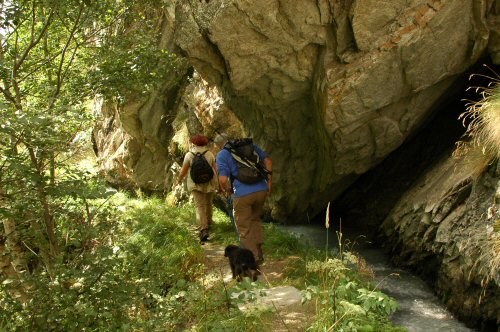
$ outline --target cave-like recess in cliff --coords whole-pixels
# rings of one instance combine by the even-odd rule
[[[473,87],[485,87],[492,81],[484,76],[495,77],[496,73],[500,73],[500,67],[492,64],[489,58],[483,58],[466,72],[459,76],[453,85],[434,106],[432,114],[416,134],[408,139],[396,150],[377,166],[363,175],[333,203],[334,208],[333,215],[337,218],[342,218],[343,227],[356,229],[356,231],[366,235],[377,235],[376,231],[385,218],[404,192],[410,188],[414,181],[441,158],[452,153],[465,131],[463,124],[458,118],[466,109],[467,101],[480,99],[480,94]]]

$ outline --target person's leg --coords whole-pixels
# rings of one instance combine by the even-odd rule
[[[256,256],[258,252],[256,244],[250,233],[251,229],[252,218],[253,194],[250,194],[239,198],[235,197],[233,201],[234,216],[240,238],[241,243],[243,247],[250,250]]]
[[[256,253],[255,257],[259,264],[262,263],[263,259],[262,245],[264,242],[264,236],[261,218],[266,197],[268,196],[266,191],[255,192],[252,208],[251,236],[253,240],[256,245]]]
[[[206,205],[207,205],[206,194],[198,191],[192,191],[196,209],[196,218],[199,226],[200,234],[200,239],[205,241],[208,236],[208,229],[207,231],[208,225],[206,211],[207,210]]]
[[[207,229],[210,230],[213,220],[213,205],[214,193],[207,193],[206,196],[206,207],[207,225]]]

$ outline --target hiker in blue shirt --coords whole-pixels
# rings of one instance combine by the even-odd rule
[[[260,165],[264,168],[265,177],[263,176],[257,179],[252,183],[244,182],[239,174],[242,173],[241,164],[235,158],[234,154],[231,153],[231,141],[228,141],[227,136],[222,134],[216,137],[214,141],[221,150],[216,157],[220,190],[233,197],[233,212],[238,233],[243,247],[252,251],[259,265],[263,262],[263,256],[262,247],[264,240],[261,218],[266,197],[271,192],[272,184],[272,161],[268,154],[257,146],[252,144],[253,150],[258,155],[258,159],[262,161]]]

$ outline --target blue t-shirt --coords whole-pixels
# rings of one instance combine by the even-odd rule
[[[267,183],[264,179],[254,184],[249,184],[241,182],[235,178],[238,174],[237,162],[231,155],[230,151],[223,149],[217,155],[216,161],[218,170],[218,174],[222,176],[226,176],[230,179],[234,178],[233,184],[234,196],[239,197],[245,196],[252,193],[260,191],[267,191],[268,189]],[[254,145],[255,150],[261,159],[264,160],[268,155],[258,147]]]

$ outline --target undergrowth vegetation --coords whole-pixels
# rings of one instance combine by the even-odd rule
[[[63,262],[55,267],[51,275],[42,270],[30,275],[24,273],[25,280],[4,279],[1,288],[3,296],[0,302],[0,329],[11,330],[50,330],[73,331],[85,329],[104,330],[148,329],[159,324],[164,325],[175,320],[176,313],[171,310],[159,310],[162,306],[155,304],[158,298],[163,298],[171,287],[179,287],[181,280],[195,280],[199,265],[203,258],[203,253],[196,240],[186,228],[186,220],[194,216],[186,209],[163,209],[160,200],[134,200],[121,195],[117,195],[105,206],[106,213],[101,213],[92,225],[83,225],[84,229],[74,232],[74,240],[69,242],[65,249],[67,253]],[[19,282],[27,286],[20,293],[18,286]]]
[[[24,331],[31,330],[75,331],[85,330],[104,331],[128,331],[132,330],[153,331],[272,331],[278,312],[268,309],[242,311],[238,309],[238,304],[251,302],[268,287],[264,280],[255,282],[245,279],[242,283],[226,282],[222,271],[207,271],[203,249],[196,238],[194,209],[190,204],[179,207],[170,206],[158,198],[132,198],[117,193],[112,199],[93,202],[101,211],[90,225],[84,225],[81,230],[75,230],[69,237],[65,258],[50,275],[44,270],[22,276],[25,280],[3,279],[0,288],[3,296],[0,300],[0,330]],[[304,303],[311,301],[316,308],[316,317],[310,331],[387,331],[399,330],[391,325],[389,316],[398,307],[394,300],[379,292],[360,272],[359,258],[349,253],[344,253],[342,258],[333,252],[327,260],[323,251],[306,246],[296,236],[280,231],[276,225],[265,224],[266,243],[265,248],[267,262],[293,256],[285,268],[284,284],[292,284],[303,290]],[[232,224],[224,213],[216,210],[211,240],[222,244],[237,243]],[[26,287],[19,288],[19,282]]]
[[[211,330],[216,325],[224,330],[247,330],[257,323],[252,319],[247,319],[230,305],[226,285],[222,282],[208,290],[203,281],[203,251],[192,231],[195,216],[193,207],[174,208],[168,207],[159,199],[133,199],[119,193],[107,205],[107,214],[102,213],[86,233],[82,231],[79,244],[73,242],[67,247],[68,255],[63,263],[57,266],[52,276],[43,271],[26,276],[22,283],[31,285],[20,294],[18,286],[20,280],[3,279],[0,290],[4,296],[0,300],[0,330],[25,331],[34,330],[74,331],[87,330],[103,331],[127,330],[161,331],[180,330]]]
[[[271,231],[271,242],[278,246],[280,241],[273,242],[272,238],[278,238],[289,237],[285,242],[294,243],[296,247],[289,254],[293,254],[298,259],[292,259],[285,268],[286,282],[302,290],[302,304],[313,303],[315,315],[312,325],[307,330],[314,331],[406,331],[406,329],[392,324],[390,317],[398,308],[397,302],[392,298],[377,290],[377,286],[373,284],[374,274],[363,258],[350,251],[342,251],[343,244],[339,244],[339,249],[329,250],[325,255],[325,250],[320,250],[300,242],[298,238],[279,231],[275,232]],[[273,225],[267,229],[274,230]]]
[[[285,260],[283,284],[290,284],[302,290],[303,297],[302,302],[304,306],[311,302],[314,307],[314,316],[312,325],[307,329],[311,331],[406,331],[404,327],[394,326],[390,320],[391,314],[397,310],[398,304],[394,299],[379,291],[373,283],[374,275],[373,271],[369,268],[364,259],[349,251],[342,252],[345,243],[339,243],[339,249],[328,251],[325,259],[325,250],[320,250],[308,244],[299,237],[281,230],[273,223],[264,224],[265,242],[263,246],[267,261],[272,260]],[[228,220],[221,223],[215,223],[213,239],[225,245],[237,242],[233,226]],[[342,242],[342,237],[339,233],[338,242]]]
[[[305,271],[304,280],[307,287],[303,294],[303,302],[313,301],[316,309],[316,320],[310,328],[314,331],[405,331],[404,328],[393,326],[390,320],[390,316],[398,307],[397,302],[377,289],[370,281],[362,277],[359,269],[360,258],[351,253],[346,252],[342,260],[340,257],[324,259],[313,259],[307,262]]]

